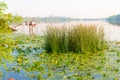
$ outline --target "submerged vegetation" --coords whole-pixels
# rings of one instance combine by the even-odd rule
[[[15,34],[17,35],[12,35],[8,34],[10,35],[1,35],[0,42],[0,56],[1,54],[0,60],[1,66],[0,64],[0,69],[1,77],[0,77],[2,80],[7,79],[12,76],[16,80],[16,79],[25,80],[89,80],[96,80],[100,79],[101,80],[114,79],[118,80],[119,78],[119,65],[120,59],[119,61],[120,52],[119,48],[120,48],[119,44],[116,45],[112,43],[110,44],[115,45],[108,48],[110,49],[103,51],[97,51],[94,55],[93,52],[88,52],[85,54],[77,54],[73,52],[61,53],[49,53],[48,55],[44,49],[44,37],[35,36],[33,37],[26,35],[21,35]]]
[[[98,28],[97,26],[93,25],[86,25],[80,24],[80,25],[64,26],[58,27],[60,26],[48,26],[45,38],[45,49],[48,53],[53,52],[53,53],[56,52],[79,52],[84,53],[89,52],[93,52],[93,53],[98,51],[103,50],[106,48],[106,45],[104,37],[104,31],[102,27]]]

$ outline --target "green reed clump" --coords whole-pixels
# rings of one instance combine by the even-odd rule
[[[97,51],[105,49],[106,46],[104,36],[104,31],[102,27],[98,27],[94,25],[88,25],[78,24],[80,25],[76,25],[68,26],[70,27],[63,25],[65,26],[59,26],[61,27],[55,26],[48,26],[47,31],[45,38],[45,48],[48,53],[51,52],[80,52],[84,53],[89,52],[97,52]]]

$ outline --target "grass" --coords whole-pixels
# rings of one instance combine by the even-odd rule
[[[89,52],[97,52],[97,51],[105,49],[106,46],[104,36],[104,31],[102,27],[98,28],[97,26],[93,25],[86,25],[80,24],[78,25],[74,25],[68,26],[70,27],[63,25],[65,26],[48,26],[47,29],[47,33],[45,37],[45,48],[47,52],[47,53],[51,53],[51,52],[55,53],[60,52],[80,52],[84,53]]]

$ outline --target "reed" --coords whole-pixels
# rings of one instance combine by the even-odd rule
[[[99,28],[95,25],[86,25],[80,24],[78,25],[73,25],[69,26],[69,27],[65,25],[61,26],[57,27],[59,26],[48,26],[47,28],[47,32],[45,38],[45,48],[47,52],[47,53],[51,53],[51,52],[55,53],[60,52],[78,52],[82,53],[91,52],[97,52],[97,51],[105,49],[106,46],[104,36],[104,31],[102,27],[99,27]]]

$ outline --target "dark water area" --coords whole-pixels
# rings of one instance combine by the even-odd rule
[[[120,21],[116,21],[108,20],[107,22],[110,24],[120,26]]]

